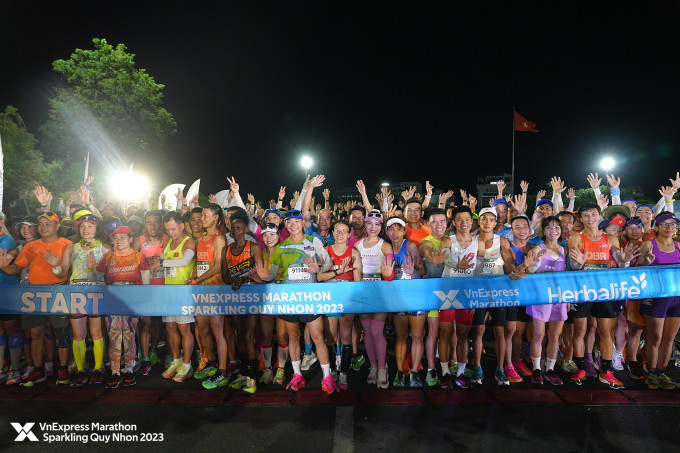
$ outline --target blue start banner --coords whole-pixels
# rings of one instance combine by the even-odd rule
[[[35,314],[98,314],[148,316],[194,315],[232,315],[263,314],[272,315],[361,313],[506,307],[540,304],[572,303],[668,297],[680,295],[680,265],[590,271],[546,273],[528,275],[517,281],[510,280],[507,276],[425,279],[334,284],[324,283],[247,285],[235,292],[228,286],[87,286],[65,285],[5,285],[0,287],[0,313]]]

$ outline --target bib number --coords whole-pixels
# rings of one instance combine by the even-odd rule
[[[210,267],[209,263],[206,261],[199,261],[196,266],[197,272],[197,276],[201,276],[202,275],[208,271]]]
[[[306,280],[310,278],[310,273],[306,271],[308,271],[308,266],[304,265],[305,266],[289,266],[288,271],[288,280]]]
[[[177,268],[164,267],[165,273],[165,277],[176,278],[177,276]]]

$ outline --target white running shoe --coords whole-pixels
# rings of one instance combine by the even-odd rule
[[[308,355],[309,354],[304,354],[301,364],[301,368],[299,368],[303,371],[308,371],[311,367],[312,365],[318,361],[317,355],[313,351]]]

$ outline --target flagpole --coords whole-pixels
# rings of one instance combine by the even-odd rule
[[[512,151],[511,174],[511,194],[514,195],[514,190],[515,178],[514,180],[515,172],[515,144],[514,140],[515,136],[515,106],[513,106],[512,130]]]

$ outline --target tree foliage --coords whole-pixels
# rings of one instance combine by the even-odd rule
[[[53,62],[53,68],[62,78],[65,84],[55,89],[56,96],[49,100],[51,108],[48,121],[41,127],[42,139],[41,144],[47,155],[66,160],[68,166],[75,162],[82,162],[87,152],[91,152],[91,164],[96,168],[126,167],[133,161],[141,164],[152,161],[160,155],[163,145],[176,130],[175,118],[163,107],[163,85],[158,83],[143,69],[135,67],[134,54],[128,53],[125,44],[110,45],[105,39],[93,39],[94,49],[78,49],[66,60],[60,59]]]

